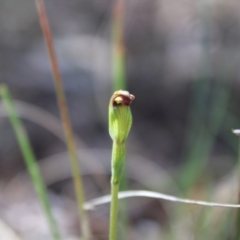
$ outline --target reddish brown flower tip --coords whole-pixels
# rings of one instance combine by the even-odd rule
[[[114,93],[112,97],[112,104],[113,106],[117,106],[122,105],[129,106],[135,98],[136,97],[128,92],[128,91],[121,90],[114,92]]]

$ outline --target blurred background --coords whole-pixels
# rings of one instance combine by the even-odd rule
[[[137,97],[132,104],[133,124],[129,139],[126,166],[127,189],[145,189],[189,198],[222,202],[236,202],[238,193],[237,166],[238,137],[232,134],[231,129],[240,127],[239,91],[240,87],[240,1],[236,0],[223,1],[165,0],[130,0],[125,2],[124,27],[124,38],[126,50],[126,62],[127,90]],[[77,143],[87,200],[109,193],[111,142],[108,132],[107,113],[109,100],[113,92],[112,75],[112,18],[114,1],[110,0],[49,0],[45,2],[68,103],[72,123]],[[20,0],[2,0],[0,4],[0,81],[8,85],[30,139],[50,195],[51,202],[64,239],[76,239],[79,234],[75,198],[68,158],[59,116],[50,64],[40,26],[34,1]],[[160,239],[218,239],[232,239],[231,231],[234,225],[234,210],[212,209],[141,198],[126,199],[120,222],[120,239]],[[1,103],[0,110],[0,219],[23,240],[51,239],[46,222],[33,189],[17,142],[4,108]],[[109,206],[107,203],[90,212],[91,225],[96,239],[107,239]]]

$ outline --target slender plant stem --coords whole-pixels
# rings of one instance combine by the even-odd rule
[[[117,238],[117,225],[118,207],[118,196],[119,184],[116,184],[112,183],[111,186],[111,205],[110,222],[110,234],[109,239],[112,240],[116,240]]]
[[[74,139],[70,121],[69,116],[67,105],[62,82],[58,65],[51,33],[45,9],[43,0],[36,0],[36,3],[39,15],[39,18],[47,47],[50,60],[52,68],[53,78],[54,76],[55,87],[57,99],[62,121],[67,142],[68,151],[69,153],[74,182],[75,189],[78,206],[79,213],[81,221],[81,227],[84,240],[88,240],[91,239],[91,236],[89,224],[88,217],[83,207],[85,200],[83,185],[81,177],[80,172]]]
[[[236,214],[235,227],[234,232],[234,236],[233,240],[239,240],[240,238],[240,210],[238,209]],[[240,141],[239,139],[238,154],[238,186],[239,184],[238,189],[238,197],[237,201],[239,202],[237,202],[239,205],[240,201]]]
[[[124,162],[125,156],[125,143],[121,143],[113,142],[112,151],[112,169],[111,190],[111,199],[110,220],[110,230],[109,239],[112,240],[116,240],[117,238],[117,228],[118,208],[118,196],[119,186],[122,175]]]
[[[12,125],[14,130],[23,156],[29,173],[36,192],[39,200],[41,204],[49,225],[53,239],[57,240],[61,239],[58,227],[52,213],[50,203],[47,194],[47,190],[39,169],[36,158],[33,151],[29,140],[25,130],[19,118],[10,94],[6,86],[0,84],[0,94],[3,100],[4,105],[6,108]]]

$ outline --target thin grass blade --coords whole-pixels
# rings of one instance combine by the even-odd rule
[[[132,190],[130,191],[119,192],[118,194],[118,198],[121,199],[136,197],[143,197],[156,199],[160,199],[173,202],[181,203],[192,204],[210,207],[215,207],[236,208],[240,208],[240,204],[230,204],[226,203],[210,202],[198,200],[194,200],[190,199],[176,197],[174,196],[156,192],[141,190]],[[84,207],[88,210],[94,210],[95,207],[99,205],[105,204],[111,202],[111,195],[106,195],[101,197],[97,198],[85,203]]]
[[[57,240],[61,239],[58,227],[52,213],[50,203],[47,194],[47,190],[43,180],[33,151],[29,140],[25,130],[18,116],[12,99],[7,87],[4,85],[0,85],[0,95],[7,110],[11,123],[16,135],[20,149],[24,158],[27,168],[32,180],[35,189],[38,197],[43,209],[48,222],[48,223],[53,239]]]

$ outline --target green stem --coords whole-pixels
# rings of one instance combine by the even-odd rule
[[[109,239],[112,240],[116,240],[117,238],[117,225],[118,207],[118,196],[119,184],[116,184],[112,183],[111,188],[111,205],[110,222],[110,234]]]
[[[236,215],[235,226],[234,237],[233,239],[235,240],[239,240],[240,238],[240,211],[238,208]],[[238,185],[240,181],[240,142],[239,140],[238,155]],[[238,193],[238,205],[240,202],[240,188],[239,186]]]
[[[6,109],[13,128],[17,138],[19,146],[29,173],[36,192],[46,217],[52,236],[54,240],[60,240],[61,238],[59,230],[56,221],[53,216],[50,203],[48,198],[47,191],[46,187],[41,175],[40,170],[37,163],[37,160],[33,151],[29,140],[26,132],[19,118],[12,99],[7,87],[4,85],[0,85],[0,96],[2,97],[3,103]]]
[[[125,157],[125,143],[121,143],[113,142],[112,151],[112,169],[111,190],[111,200],[110,221],[110,232],[109,239],[112,240],[116,240],[117,238],[117,226],[118,206],[118,196],[119,186],[123,170],[124,161]]]

